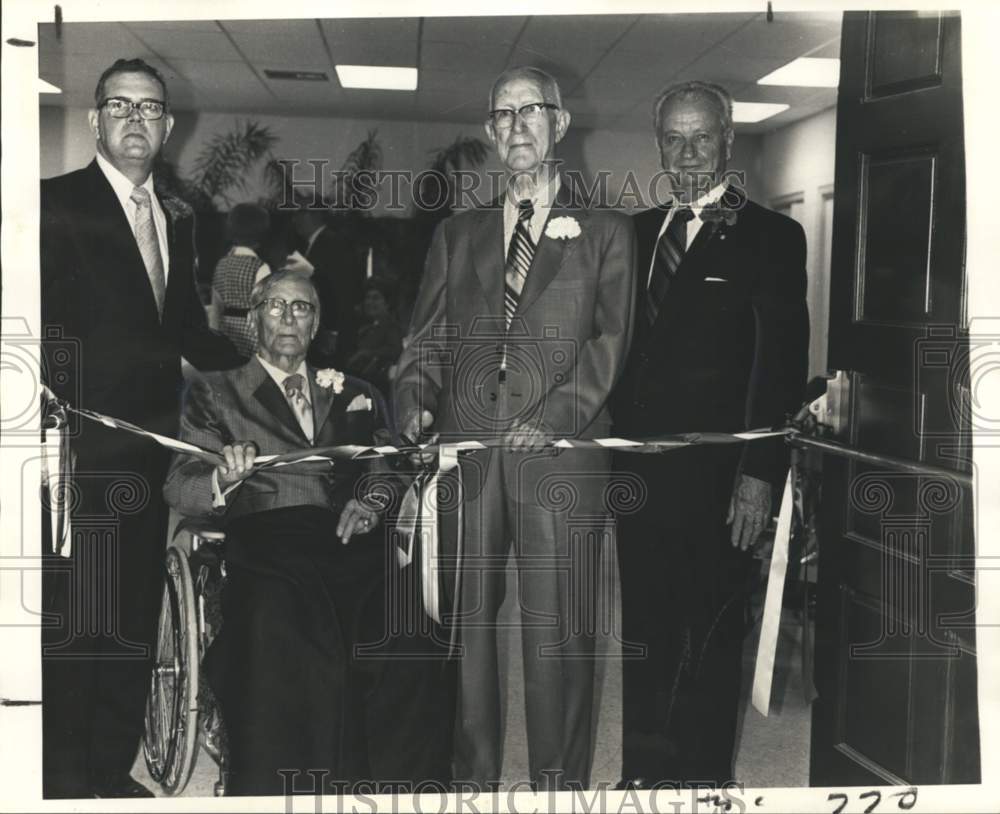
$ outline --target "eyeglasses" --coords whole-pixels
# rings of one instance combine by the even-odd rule
[[[490,111],[489,116],[495,128],[506,129],[512,127],[516,116],[520,116],[524,123],[530,125],[534,124],[541,118],[543,110],[560,110],[559,106],[551,103],[541,102],[534,102],[523,106],[516,110],[508,109],[497,109]]]
[[[289,307],[294,318],[303,318],[314,314],[316,310],[316,306],[312,303],[307,301],[297,300],[289,303],[282,299],[278,298],[267,298],[253,307],[258,308],[263,307],[268,315],[272,317],[283,317]]]
[[[153,99],[142,99],[137,102],[121,97],[111,97],[102,101],[98,107],[105,107],[111,117],[123,119],[130,117],[133,111],[137,109],[144,120],[157,120],[163,117],[166,107],[166,103],[162,101]]]

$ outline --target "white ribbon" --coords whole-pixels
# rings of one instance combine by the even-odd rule
[[[794,457],[793,464],[786,479],[779,515],[776,534],[772,552],[752,689],[752,704],[763,716],[768,717],[778,634],[782,609],[781,605],[787,566],[793,508]]]

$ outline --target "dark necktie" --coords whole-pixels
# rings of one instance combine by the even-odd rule
[[[667,227],[658,241],[646,298],[646,316],[650,325],[654,324],[665,299],[671,283],[683,259],[687,244],[687,223],[694,217],[691,208],[683,207],[676,210]]]
[[[532,201],[526,199],[519,202],[518,218],[508,250],[505,271],[505,294],[504,305],[506,325],[508,328],[515,312],[533,257],[535,249],[528,227],[534,212]]]
[[[314,432],[314,425],[311,407],[304,394],[304,377],[297,373],[286,377],[283,383],[286,397],[307,439],[312,443]]]
[[[135,236],[151,285],[159,315],[162,320],[166,284],[161,252],[152,215],[149,192],[143,187],[135,187],[129,197],[136,206],[135,225]]]

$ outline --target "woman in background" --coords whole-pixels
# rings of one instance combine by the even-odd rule
[[[215,269],[212,282],[212,303],[218,317],[217,327],[232,340],[241,354],[249,358],[255,350],[255,343],[251,333],[251,322],[248,318],[251,290],[256,282],[271,273],[270,267],[257,254],[270,229],[270,216],[264,208],[255,204],[244,203],[233,206],[227,217],[227,236],[232,246],[227,254],[220,259]]]
[[[392,288],[387,280],[377,277],[370,277],[365,284],[362,311],[364,321],[358,332],[357,350],[349,359],[346,366],[348,372],[373,384],[383,393],[391,392],[390,381],[390,371],[402,351],[403,330],[392,313]]]

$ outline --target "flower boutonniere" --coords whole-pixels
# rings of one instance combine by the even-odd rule
[[[545,232],[546,236],[553,239],[570,239],[578,237],[581,233],[580,226],[576,219],[570,216],[561,216],[552,219],[548,222]]]
[[[722,206],[718,203],[712,203],[702,208],[699,214],[700,219],[706,223],[725,224],[730,227],[737,222],[738,216],[737,210],[728,207]]]
[[[166,194],[160,193],[159,197],[164,210],[176,221],[193,215],[193,208],[185,201],[170,194]]]
[[[332,368],[317,370],[315,378],[318,386],[327,389],[332,386],[334,394],[339,394],[343,391],[345,378],[345,374]]]

